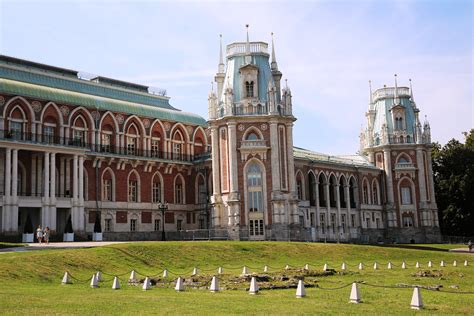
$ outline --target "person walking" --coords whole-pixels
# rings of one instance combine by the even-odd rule
[[[42,244],[43,236],[43,231],[40,224],[39,226],[38,224],[38,227],[36,231],[36,236],[39,243],[40,244]]]
[[[47,226],[44,231],[43,236],[43,241],[47,244],[49,244],[50,230],[48,226]]]

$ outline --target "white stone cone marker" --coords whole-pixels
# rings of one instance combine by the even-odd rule
[[[97,281],[100,282],[102,281],[102,274],[99,270],[96,274]]]
[[[196,276],[198,273],[198,269],[196,268],[194,268],[192,273],[191,276]]]
[[[420,266],[419,262],[416,262],[415,266],[416,268],[420,268]]]
[[[453,266],[456,267],[457,267],[457,262],[455,259],[453,262]]]
[[[323,267],[323,271],[327,271],[328,269],[328,265],[325,263]]]
[[[248,269],[245,265],[242,270],[242,275],[248,275],[249,273]]]
[[[442,267],[445,267],[445,262],[442,260],[440,263],[441,268]]]
[[[285,267],[285,270],[289,270],[290,268],[291,267],[287,264]]]
[[[421,293],[419,288],[417,287],[415,287],[413,293],[410,306],[411,306],[411,309],[414,309],[419,310],[423,308],[423,305]]]
[[[175,290],[179,292],[182,291],[184,291],[184,283],[182,278],[180,277],[179,276],[176,282],[175,289]]]
[[[265,264],[263,272],[268,273],[268,266],[266,265]]]
[[[150,282],[149,277],[146,277],[143,284],[142,288],[144,291],[149,290],[150,290],[151,285]]]
[[[469,265],[467,260],[464,261],[464,266],[468,266]]]
[[[168,271],[165,269],[163,272],[162,278],[163,277],[164,278],[168,278]]]
[[[346,270],[347,268],[346,264],[344,261],[341,266],[341,270]]]
[[[256,277],[253,276],[251,279],[249,293],[250,294],[254,295],[258,293],[259,292],[259,288],[256,281]]]
[[[357,283],[354,282],[352,285],[350,296],[350,303],[356,303],[356,304],[360,302],[360,297],[358,289]]]
[[[387,269],[392,269],[392,263],[390,262],[388,262],[387,267]]]
[[[306,293],[304,285],[303,280],[299,280],[296,292],[296,298],[302,298],[306,296]]]
[[[218,274],[222,274],[223,273],[223,269],[224,268],[220,267],[218,269]]]
[[[129,282],[134,282],[138,281],[136,279],[136,272],[133,270],[132,270],[129,278]]]
[[[378,268],[378,266],[377,262],[375,262],[373,268],[375,270],[379,269]]]
[[[98,288],[98,283],[97,279],[96,274],[93,274],[92,279],[91,277],[90,287],[93,288]]]
[[[216,277],[217,276],[213,276],[211,283],[210,290],[212,292],[217,292],[219,291],[219,287],[218,280]]]
[[[305,264],[304,269],[305,270],[309,270],[309,264]]]
[[[363,268],[363,264],[361,263],[359,263],[358,268],[360,270],[364,269]]]
[[[70,283],[70,278],[68,272],[65,272],[63,277],[62,280],[61,284],[70,284],[71,282]]]
[[[406,269],[407,267],[406,268],[406,263],[404,260],[402,263],[402,267],[401,265],[402,269]]]
[[[113,281],[112,288],[112,289],[117,290],[115,289],[120,289],[120,284],[119,280],[117,276],[115,276]]]
[[[432,265],[432,261],[430,260],[428,263],[428,267],[430,267],[431,269]]]

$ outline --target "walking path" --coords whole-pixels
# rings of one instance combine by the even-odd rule
[[[454,249],[450,249],[449,252],[453,252],[468,253],[474,254],[474,250],[470,252],[469,253],[469,249],[467,248],[456,248]]]
[[[18,252],[22,252],[35,250],[56,249],[62,249],[85,248],[89,248],[105,246],[114,244],[125,243],[130,243],[130,241],[126,242],[111,241],[95,242],[90,241],[86,242],[50,242],[49,244],[41,243],[43,244],[35,243],[30,243],[26,245],[28,246],[22,247],[16,247],[0,249],[0,253]]]

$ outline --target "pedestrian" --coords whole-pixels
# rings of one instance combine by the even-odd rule
[[[471,252],[473,247],[472,241],[470,239],[468,242],[468,246],[469,252]]]
[[[46,244],[49,244],[50,230],[48,226],[47,226],[44,231],[43,235],[43,239]]]
[[[36,231],[36,236],[38,240],[39,244],[42,244],[43,235],[43,231],[40,224],[39,226],[38,224],[38,227]]]

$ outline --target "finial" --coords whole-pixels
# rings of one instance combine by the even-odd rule
[[[394,75],[395,81],[394,98],[394,100],[395,104],[399,104],[400,102],[399,103],[398,91],[397,78],[397,74]]]
[[[412,102],[415,103],[413,95],[412,82],[411,78],[410,80],[409,78],[410,90],[410,97]]]
[[[224,64],[223,59],[222,42],[222,34],[219,34],[220,40],[220,46],[219,59],[218,72],[220,73],[224,73]]]
[[[285,85],[287,91],[288,89],[288,79],[285,79]]]
[[[369,100],[370,104],[373,104],[373,98],[372,93],[371,80],[369,80]]]
[[[249,33],[249,24],[246,24],[247,33],[246,50],[245,63],[247,64],[251,64],[252,58],[251,60],[250,50]]]
[[[247,36],[246,40],[247,46],[247,53],[250,53],[249,35],[249,24],[246,24],[246,32]]]
[[[272,32],[271,31],[272,43],[272,49],[271,70],[274,71],[278,71],[278,66],[276,60],[275,48],[273,35],[275,34]]]

